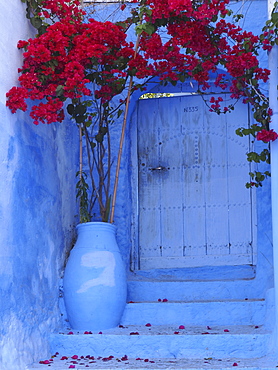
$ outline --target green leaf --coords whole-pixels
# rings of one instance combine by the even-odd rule
[[[39,31],[39,35],[41,35],[45,33],[48,27],[48,25],[43,25],[38,29]]]
[[[242,128],[239,128],[235,130],[235,132],[238,136],[243,137],[244,136],[242,132]]]
[[[137,35],[141,34],[143,31],[143,26],[144,25],[140,24],[136,26],[135,29]]]
[[[95,148],[97,144],[95,142],[91,141],[90,140],[90,145],[92,150]]]
[[[179,76],[179,80],[183,83],[184,81],[185,83],[186,77],[184,74],[180,74]]]
[[[72,116],[73,116],[75,112],[75,108],[73,104],[68,104],[67,109],[68,114]]]
[[[104,135],[108,132],[108,128],[104,126],[102,128],[101,126],[99,130],[100,132],[100,133]]]
[[[278,21],[278,13],[276,12],[275,12],[271,14],[271,20],[274,24],[275,23]]]
[[[39,29],[42,25],[42,20],[38,17],[34,17],[30,19],[30,21],[33,27],[36,27],[34,28]]]
[[[95,140],[100,143],[104,142],[103,141],[103,134],[99,133],[96,135],[95,136]]]
[[[82,104],[80,104],[76,106],[75,110],[75,114],[78,115],[84,115],[86,113],[87,109],[86,105]]]
[[[145,26],[143,30],[149,35],[151,35],[155,32],[156,28],[153,24],[149,23],[147,23],[143,26]]]
[[[74,117],[74,118],[76,122],[76,123],[80,123],[85,122],[86,118],[86,116],[82,115],[78,115]]]
[[[122,109],[118,109],[117,114],[117,118],[118,118],[122,115],[123,111]]]
[[[58,85],[56,89],[56,95],[59,97],[63,95],[64,93],[64,87],[62,85]]]

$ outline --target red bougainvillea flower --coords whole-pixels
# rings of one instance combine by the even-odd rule
[[[152,324],[148,323],[144,326],[149,327],[151,327],[151,325]]]
[[[179,332],[177,331],[175,331],[174,334],[179,334]]]
[[[39,362],[41,364],[51,364],[51,361],[49,360],[44,360]]]
[[[76,359],[78,359],[78,355],[73,355],[71,358],[75,360]]]
[[[168,302],[168,299],[165,298],[161,301],[164,302]]]
[[[131,332],[130,335],[139,335],[139,332]]]
[[[224,329],[224,332],[229,332],[229,329]]]
[[[180,329],[185,329],[185,326],[184,325],[180,325],[179,328]]]
[[[69,358],[66,356],[62,356],[60,360],[67,360]]]
[[[128,359],[127,355],[125,355],[120,359],[123,361],[127,361]]]
[[[8,93],[6,95],[7,99],[8,97],[7,106],[11,109],[12,113],[14,113],[19,109],[26,111],[27,109],[27,105],[24,100],[28,97],[28,92],[25,88],[21,87],[12,87]]]
[[[271,130],[267,130],[263,129],[264,130],[259,131],[256,137],[258,141],[259,140],[260,140],[266,143],[271,141],[275,141],[278,137],[278,135],[272,128]]]
[[[21,40],[19,40],[17,45],[18,49],[25,48],[27,47],[29,43],[27,41]]]
[[[233,366],[237,366],[239,365],[235,362],[234,364],[233,362]]]

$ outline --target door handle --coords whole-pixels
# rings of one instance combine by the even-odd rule
[[[162,166],[157,166],[159,167],[149,168],[149,170],[153,172],[156,171],[165,171],[168,169],[166,167]]]

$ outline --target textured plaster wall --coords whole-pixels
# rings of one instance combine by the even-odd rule
[[[5,106],[5,94],[17,81],[17,69],[21,64],[21,52],[17,50],[17,40],[31,37],[33,31],[25,18],[25,8],[20,0],[1,1],[0,24],[1,29],[0,44],[0,124],[1,128],[0,143],[0,370],[23,370],[27,364],[47,355],[48,351],[47,334],[59,326],[60,314],[58,307],[59,278],[62,272],[65,250],[69,248],[73,237],[75,209],[75,176],[77,160],[77,145],[75,126],[68,122],[61,124],[35,126],[23,111],[13,115]]]

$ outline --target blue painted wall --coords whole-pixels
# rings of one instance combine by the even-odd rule
[[[78,162],[77,140],[78,136],[74,125],[70,123],[35,126],[23,111],[13,115],[5,105],[5,94],[17,82],[17,68],[21,66],[21,58],[22,52],[17,49],[17,40],[32,37],[32,30],[25,17],[25,8],[20,0],[1,1],[0,23],[1,27],[0,46],[1,61],[0,76],[0,123],[1,127],[0,144],[0,317],[0,370],[23,370],[27,364],[47,355],[49,349],[46,338],[49,331],[60,326],[60,315],[58,303],[60,277],[64,266],[65,254],[72,244],[74,217],[76,213],[75,196],[75,174]]]

